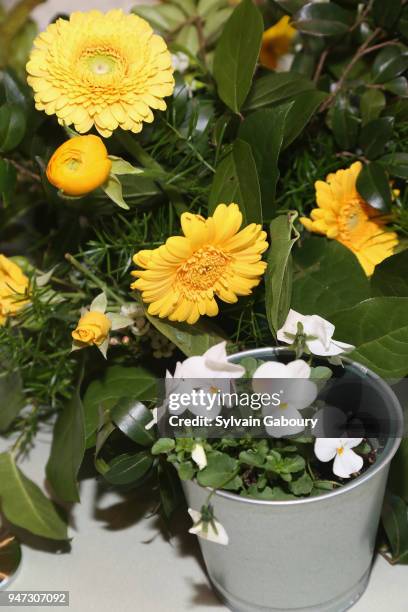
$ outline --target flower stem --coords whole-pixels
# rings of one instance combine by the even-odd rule
[[[84,266],[77,261],[70,253],[65,253],[65,258],[69,263],[86,277],[93,281],[97,287],[98,287],[113,299],[117,303],[122,305],[122,300],[104,283],[89,270]]]

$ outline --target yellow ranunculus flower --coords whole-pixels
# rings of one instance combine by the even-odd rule
[[[61,145],[53,154],[48,164],[46,173],[50,183],[69,196],[82,196],[101,186],[108,179],[112,164],[105,146],[101,138],[94,135],[74,137]]]
[[[281,57],[289,52],[293,39],[297,30],[290,25],[290,18],[286,15],[275,24],[263,33],[262,42],[259,59],[261,64],[270,69],[275,70]]]
[[[26,295],[29,284],[29,280],[18,265],[0,253],[0,325],[4,324],[8,316],[13,316],[23,307],[28,303],[28,299],[22,299]]]
[[[80,319],[75,330],[72,332],[72,336],[75,341],[85,344],[99,346],[107,339],[111,326],[111,321],[104,313],[97,311],[87,311]]]

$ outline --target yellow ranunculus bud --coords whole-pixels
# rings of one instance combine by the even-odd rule
[[[72,336],[75,341],[85,344],[101,346],[100,345],[104,342],[108,335],[111,325],[111,321],[104,313],[97,311],[88,311],[80,319],[75,330],[72,332]]]
[[[18,265],[0,253],[0,325],[4,324],[8,316],[12,316],[17,313],[20,309],[28,303],[28,300],[22,299],[26,293],[29,285],[29,280]]]
[[[48,164],[46,174],[50,183],[69,196],[82,196],[92,191],[103,184],[108,178],[111,169],[112,163],[108,156],[107,150],[101,138],[94,135],[74,137],[61,145],[53,154]]]

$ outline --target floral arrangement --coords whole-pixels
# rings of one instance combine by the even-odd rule
[[[220,487],[250,497],[272,500],[318,495],[342,485],[376,461],[376,451],[365,438],[314,438],[307,430],[259,439],[166,438],[159,435],[156,379],[165,377],[169,386],[184,378],[250,379],[255,392],[270,378],[300,379],[306,386],[287,402],[288,415],[322,411],[317,392],[346,357],[365,365],[385,379],[400,379],[408,374],[407,196],[408,156],[404,149],[408,138],[408,7],[399,0],[307,2],[303,0],[276,0],[272,2],[189,0],[135,7],[132,13],[88,11],[59,17],[39,34],[28,13],[37,2],[22,0],[9,12],[0,11],[0,193],[1,197],[0,284],[0,431],[10,441],[9,450],[0,454],[0,509],[9,522],[46,538],[67,539],[67,525],[53,501],[25,476],[18,461],[28,453],[42,427],[52,424],[54,433],[46,475],[57,504],[79,501],[78,472],[85,458],[92,456],[96,474],[110,486],[129,488],[148,482],[159,495],[162,515],[168,519],[180,500],[179,479],[194,479],[213,490],[205,507],[190,509],[194,533],[226,544],[229,537],[212,513],[211,496]],[[384,515],[387,555],[394,563],[406,559],[408,485],[405,441],[393,469],[388,507]],[[287,346],[293,357],[286,363],[247,359],[238,364],[228,357],[243,349],[272,346]]]

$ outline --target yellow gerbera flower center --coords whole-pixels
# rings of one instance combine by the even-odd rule
[[[228,263],[231,259],[231,256],[223,252],[219,249],[211,245],[207,245],[201,248],[184,263],[180,267],[177,272],[177,281],[181,283],[187,296],[197,291],[204,291],[212,287],[217,280],[222,276]]]
[[[346,240],[352,239],[352,235],[368,220],[368,216],[364,209],[366,204],[359,198],[352,198],[340,211],[338,223],[339,225],[339,239]]]
[[[94,75],[101,76],[114,72],[120,67],[120,64],[117,57],[97,49],[98,50],[86,50],[81,59],[86,68]]]

